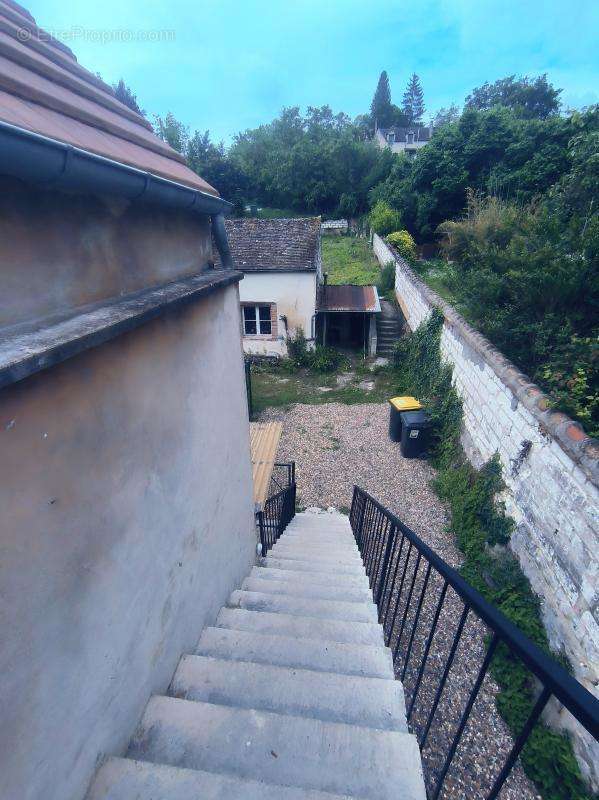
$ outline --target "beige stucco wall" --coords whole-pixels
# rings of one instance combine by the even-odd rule
[[[0,176],[0,264],[2,271],[2,289],[0,293],[0,326],[71,312],[73,308],[102,301],[195,274],[203,268],[212,257],[208,218],[191,212],[133,203],[117,198],[70,195],[28,186],[16,180]]]
[[[247,412],[240,340],[237,287],[232,286],[0,392],[0,585],[1,589],[0,696],[0,798],[8,800],[81,800],[98,761],[106,753],[122,753],[151,693],[165,691],[182,652],[191,652],[202,630],[250,568],[255,552]]]
[[[300,326],[308,339],[312,339],[313,318],[315,313],[316,293],[316,272],[277,272],[276,274],[266,273],[245,273],[244,278],[240,285],[240,298],[241,302],[276,303],[278,317],[283,315],[287,316],[289,334],[294,334]],[[263,355],[286,355],[285,327],[282,321],[279,321],[277,338],[255,337],[243,337],[244,352]]]

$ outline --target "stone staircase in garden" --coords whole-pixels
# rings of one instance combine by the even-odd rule
[[[402,684],[395,679],[390,652],[385,646],[365,571],[346,516],[338,514],[297,514],[279,541],[232,595],[213,626],[204,630],[194,653],[182,657],[167,695],[151,697],[125,758],[110,758],[98,771],[87,800],[335,800],[361,798],[372,800],[425,800],[420,755],[415,738],[407,731]]]
[[[393,349],[400,337],[402,332],[402,324],[396,308],[389,301],[381,299],[381,312],[377,317],[376,321],[377,331],[377,355],[389,358],[393,353]]]

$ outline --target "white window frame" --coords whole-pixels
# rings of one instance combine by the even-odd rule
[[[244,302],[242,306],[242,328],[244,337],[255,337],[259,336],[268,338],[272,338],[272,304],[266,303],[258,303]],[[254,313],[254,318],[248,321],[256,323],[256,333],[248,333],[246,330],[246,317],[245,313],[246,309],[253,309]],[[269,312],[268,320],[260,320],[260,308],[268,308]],[[267,332],[262,332],[262,325],[268,325],[271,329]]]

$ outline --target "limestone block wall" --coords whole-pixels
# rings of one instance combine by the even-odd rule
[[[566,650],[578,679],[592,692],[599,694],[599,442],[587,436],[581,426],[562,413],[550,410],[544,393],[475,330],[447,303],[425,285],[393,248],[375,234],[373,238],[373,250],[381,265],[394,260],[396,267],[395,288],[396,296],[410,330],[416,329],[436,305],[442,310],[445,318],[441,341],[442,357],[452,364],[455,384],[463,400],[464,418],[462,442],[470,460],[478,466],[499,452],[507,489],[505,499],[508,511],[518,524],[510,543],[534,589],[541,599],[544,621],[553,647]],[[579,739],[577,749],[582,768],[598,782],[599,751],[591,753],[590,746]]]

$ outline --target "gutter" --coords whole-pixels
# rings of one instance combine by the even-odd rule
[[[224,224],[224,215],[229,214],[233,205],[219,197],[116,161],[22,128],[0,121],[0,173],[11,175],[28,182],[62,190],[121,196],[129,200],[181,209],[211,216],[214,239],[224,268],[234,268]]]
[[[232,204],[218,197],[153,174],[16,126],[0,120],[0,173],[11,175],[29,182],[72,191],[83,191],[120,196],[127,199],[194,211],[201,214],[214,216],[228,214],[232,208]]]

